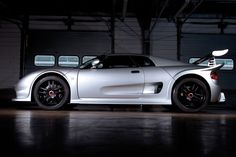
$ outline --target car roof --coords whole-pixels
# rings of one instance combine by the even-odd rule
[[[121,53],[117,54],[119,53],[111,54],[113,53],[107,53],[109,54],[104,54],[102,55],[109,56],[136,56],[149,57],[149,55],[140,54],[128,53]]]

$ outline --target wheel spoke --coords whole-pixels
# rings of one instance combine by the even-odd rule
[[[186,94],[188,93],[188,90],[186,88],[182,88],[181,91],[182,92]]]
[[[196,92],[199,88],[199,85],[195,83],[193,83],[191,89],[192,92]]]
[[[48,91],[46,90],[48,89],[41,87],[39,89],[44,91]]]
[[[48,93],[45,91],[40,91],[37,93],[45,95],[46,94]]]
[[[203,100],[202,97],[200,97],[196,95],[194,95],[193,98],[193,100],[197,100],[195,101],[200,102]]]
[[[193,84],[191,88],[192,91],[194,91],[196,86],[193,82]]]
[[[194,90],[192,91],[196,92],[199,88],[199,86],[196,86]]]
[[[185,91],[190,92],[190,86],[185,85],[183,86],[185,90]]]
[[[51,85],[49,80],[48,82],[48,86],[46,87],[50,87]]]
[[[58,91],[63,88],[64,87],[62,87],[59,85],[55,87],[54,90],[54,91]]]

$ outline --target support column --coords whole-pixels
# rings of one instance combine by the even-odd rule
[[[112,6],[111,21],[110,19],[111,23],[111,27],[110,29],[111,37],[111,53],[114,54],[115,52],[115,15],[116,11],[115,10],[116,4],[116,0],[113,0],[112,2]]]
[[[148,30],[142,29],[142,50],[143,54],[150,55],[150,30]]]
[[[150,35],[151,31],[150,33],[151,16],[137,16],[138,20],[141,30],[142,40],[141,38],[142,44],[142,53],[148,55],[150,55]]]
[[[177,60],[179,61],[181,58],[181,45],[182,31],[182,21],[178,18],[176,23],[177,31]]]
[[[29,23],[29,17],[28,15],[24,15],[23,19],[22,20],[21,35],[21,41],[20,56],[20,78],[22,78],[23,77],[25,73],[24,74],[25,66],[25,60],[27,45],[28,39]]]
[[[150,36],[151,32],[150,28],[152,19],[152,16],[154,11],[151,9],[153,5],[153,2],[151,1],[147,1],[142,0],[138,1],[137,0],[137,4],[136,13],[137,19],[139,23],[141,30],[142,40],[141,38],[142,46],[142,53],[145,54],[150,55]]]

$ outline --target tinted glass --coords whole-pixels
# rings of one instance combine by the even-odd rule
[[[82,62],[83,64],[88,61],[92,59],[96,58],[96,56],[84,56],[82,60]]]
[[[99,61],[103,61],[105,57],[106,56],[103,55],[96,57],[87,61],[80,66],[80,69],[88,69],[92,68],[92,62],[96,59],[101,60]]]
[[[129,56],[108,56],[103,62],[103,68],[126,68],[135,67],[135,65]]]
[[[132,58],[138,66],[143,67],[155,66],[155,65],[148,57],[142,56],[132,56]]]

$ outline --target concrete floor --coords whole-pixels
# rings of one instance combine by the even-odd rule
[[[13,107],[0,107],[0,154],[34,157],[53,156],[111,156],[125,156],[129,155],[134,156],[177,156],[200,157],[205,156],[236,157],[236,111],[228,110],[220,108],[210,108],[201,113],[193,114],[173,113],[161,108],[157,108],[155,112],[125,111],[87,111],[76,108],[72,110],[62,111],[45,111],[32,107],[17,108]]]

